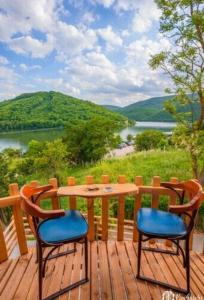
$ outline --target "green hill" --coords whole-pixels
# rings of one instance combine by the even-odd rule
[[[107,106],[105,107],[113,111],[118,112],[124,115],[130,119],[138,121],[161,121],[165,122],[174,121],[174,120],[170,114],[164,109],[164,103],[169,100],[175,96],[165,96],[161,97],[156,97],[134,103],[130,105],[123,107],[119,107],[115,106],[114,105],[112,110],[112,106]],[[199,110],[199,105],[194,105],[194,118],[198,116]],[[190,111],[190,107],[186,106],[185,109],[182,107],[177,110],[182,111],[186,111],[184,112]]]
[[[115,112],[113,112],[101,106],[95,104],[91,102],[78,99],[72,97],[58,92],[40,92],[23,94],[13,99],[4,101],[0,103],[0,131],[29,130],[47,128],[62,128],[67,124],[76,124],[80,120],[87,120],[99,116],[117,122],[123,128],[127,122],[127,118]]]

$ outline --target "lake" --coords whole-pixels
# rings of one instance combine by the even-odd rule
[[[6,148],[19,148],[25,151],[29,142],[34,139],[40,141],[51,141],[57,138],[61,138],[64,134],[63,130],[55,129],[48,129],[50,130],[28,131],[20,132],[4,133],[0,133],[0,151],[4,150]],[[140,132],[144,131],[146,129],[157,129],[162,131],[166,133],[170,133],[175,126],[175,123],[159,122],[137,122],[135,126],[126,128],[121,131],[120,134],[123,139],[127,139],[126,138],[128,134],[136,135]]]

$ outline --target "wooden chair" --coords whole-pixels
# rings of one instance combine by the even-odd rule
[[[139,233],[138,250],[137,278],[144,280],[181,293],[188,294],[190,293],[190,258],[189,243],[190,235],[194,226],[195,220],[201,201],[202,187],[196,180],[189,180],[189,181],[178,183],[179,184],[166,182],[161,185],[169,189],[170,189],[176,193],[179,199],[180,204],[171,206],[169,208],[169,212],[166,212],[150,208],[141,208],[138,213],[136,222]],[[166,253],[173,255],[179,255],[181,252],[183,259],[183,266],[186,270],[186,276],[187,288],[183,289],[140,275],[141,257],[141,250],[151,251],[155,252]],[[147,247],[142,247],[142,242],[145,242],[153,238],[163,239],[172,241],[176,246],[176,251],[170,251]],[[184,204],[184,198],[186,194],[190,200],[190,201]],[[185,241],[185,245],[184,250],[180,245],[180,241]]]
[[[82,284],[86,283],[88,280],[88,250],[87,239],[88,225],[84,217],[76,210],[65,211],[61,209],[57,210],[43,210],[38,204],[40,196],[44,193],[52,189],[51,185],[37,187],[33,187],[29,185],[25,185],[20,189],[20,194],[22,198],[22,207],[26,214],[32,231],[36,238],[37,254],[37,259],[39,270],[39,274],[38,278],[39,284],[39,300],[42,300],[42,288],[43,278],[45,275],[45,269],[47,261],[60,256],[72,253],[76,251],[76,246],[71,250],[52,255],[53,251],[59,247],[66,244],[79,242],[84,244],[85,250],[85,278],[82,279],[64,288],[45,298],[47,300],[55,299],[59,296]],[[45,257],[43,257],[43,248],[50,247],[51,249]]]

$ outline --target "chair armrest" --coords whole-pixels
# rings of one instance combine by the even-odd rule
[[[173,205],[169,206],[169,212],[175,213],[178,214],[187,212],[192,210],[192,205],[189,203],[181,205]]]
[[[57,210],[46,210],[40,209],[40,216],[38,216],[42,219],[46,219],[57,218],[65,215],[65,210],[61,209]]]
[[[34,192],[38,193],[45,192],[51,189],[53,189],[53,186],[49,184],[49,185],[40,186],[38,187],[34,187],[32,188]]]

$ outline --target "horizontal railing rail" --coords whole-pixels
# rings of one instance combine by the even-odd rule
[[[134,216],[133,220],[125,220],[125,196],[118,197],[118,213],[117,218],[113,218],[109,217],[109,199],[107,196],[101,198],[101,216],[95,216],[94,211],[94,200],[89,198],[87,201],[87,211],[86,215],[89,225],[89,230],[88,237],[91,242],[97,238],[99,238],[105,241],[109,238],[115,238],[119,241],[126,239],[131,239],[136,243],[138,239],[138,232],[134,220],[139,209],[142,205],[142,199],[144,195],[151,195],[151,208],[158,208],[160,200],[160,196],[168,196],[170,206],[176,203],[176,198],[175,193],[170,190],[160,186],[160,176],[155,176],[153,177],[151,186],[144,186],[142,176],[136,176],[135,181],[139,191],[137,195],[133,197],[134,205]],[[28,252],[27,240],[35,238],[34,237],[28,225],[27,220],[21,209],[21,199],[18,184],[14,183],[9,185],[9,196],[0,198],[0,208],[11,207],[13,212],[11,221],[8,227],[4,231],[0,223],[0,263],[8,258],[17,244],[21,255],[22,255]],[[54,210],[60,208],[60,200],[57,194],[58,184],[56,178],[51,178],[49,182],[53,187],[53,189],[41,195],[40,200],[50,199]],[[68,198],[69,209],[77,209],[77,199],[74,195]],[[72,186],[76,185],[76,179],[73,177],[68,177],[67,181],[67,185]],[[103,175],[100,183],[107,184],[109,183],[109,176]],[[86,184],[94,184],[94,178],[91,176],[86,176]],[[126,183],[126,177],[122,175],[118,177],[118,183],[122,184]],[[36,181],[32,181],[31,184],[36,187],[40,184]],[[171,182],[178,182],[178,178],[171,178]],[[166,246],[171,246],[170,242],[166,241]],[[204,192],[201,199],[204,201]],[[192,237],[191,239],[191,248],[192,246]],[[204,252],[204,244],[203,246],[203,254]],[[151,241],[153,244],[155,241]]]

